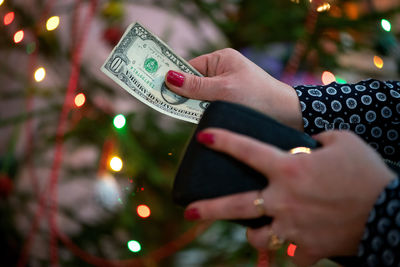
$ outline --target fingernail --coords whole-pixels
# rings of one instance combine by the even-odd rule
[[[200,143],[207,145],[212,145],[214,143],[215,139],[214,140],[214,135],[210,133],[200,132],[199,132],[196,137],[197,141]]]
[[[173,85],[178,87],[182,87],[182,86],[184,82],[185,76],[180,73],[175,71],[170,70],[167,74],[167,81]]]
[[[192,220],[196,220],[200,219],[200,214],[198,210],[199,209],[194,208],[190,208],[192,209],[185,210],[184,214],[184,218],[187,220],[191,221]]]

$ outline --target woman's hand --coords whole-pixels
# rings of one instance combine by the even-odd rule
[[[327,257],[355,255],[369,214],[377,198],[383,189],[396,175],[386,166],[377,153],[359,138],[350,132],[329,131],[314,137],[324,146],[308,154],[299,154],[293,155],[251,138],[220,129],[208,129],[198,134],[198,140],[210,148],[227,154],[257,170],[268,178],[270,184],[260,193],[264,200],[265,214],[274,218],[272,224],[261,228],[248,230],[248,240],[254,247],[265,250],[272,232],[287,241],[295,243],[297,247],[293,260],[297,264],[305,266]],[[260,192],[252,191],[243,193],[194,202],[187,207],[184,216],[188,219],[214,220],[219,219],[244,219],[260,217],[259,210],[252,204]]]
[[[239,53],[239,52],[232,49],[224,49],[212,53],[200,56],[189,61],[189,63],[201,73],[208,77],[200,77],[184,73],[169,71],[166,76],[166,83],[169,88],[176,93],[183,96],[194,99],[213,101],[214,100],[222,100],[239,103],[253,108],[270,115],[281,122],[296,129],[303,130],[303,126],[301,110],[298,98],[294,89],[288,85],[277,80]]]

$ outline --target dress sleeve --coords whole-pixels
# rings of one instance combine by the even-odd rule
[[[385,158],[394,161],[400,161],[400,82],[394,81],[381,81],[370,79],[354,84],[344,84],[332,83],[328,85],[320,86],[299,86],[295,87],[297,93],[300,101],[305,132],[309,134],[316,134],[322,131],[336,129],[353,131],[373,147]]]
[[[380,266],[385,267],[396,267],[400,266],[400,184],[400,176],[397,179],[391,182],[379,196],[369,216],[364,232],[362,240],[359,246],[358,257],[361,263],[361,266],[372,267]]]

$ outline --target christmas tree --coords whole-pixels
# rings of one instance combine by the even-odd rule
[[[394,0],[367,0],[351,1],[329,0],[220,0],[149,0],[125,1],[121,0],[53,1],[0,0],[1,32],[0,91],[0,229],[2,237],[0,243],[2,266],[230,266],[267,266],[266,254],[256,252],[246,241],[245,228],[229,222],[197,223],[186,222],[183,218],[183,209],[172,202],[171,189],[177,166],[196,125],[179,121],[157,113],[130,96],[101,73],[100,68],[128,25],[137,20],[150,29],[186,59],[225,47],[234,47],[274,76],[294,85],[339,82],[354,82],[364,78],[397,79],[400,73],[398,36],[400,31],[400,4]],[[291,266],[289,252],[282,248],[272,256],[278,266]],[[320,261],[319,266],[336,266],[332,261]]]

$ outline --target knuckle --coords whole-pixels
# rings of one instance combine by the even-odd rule
[[[198,95],[201,90],[202,90],[203,86],[203,78],[201,77],[196,76],[192,76],[189,82],[188,86],[189,86],[191,90],[194,95]]]

